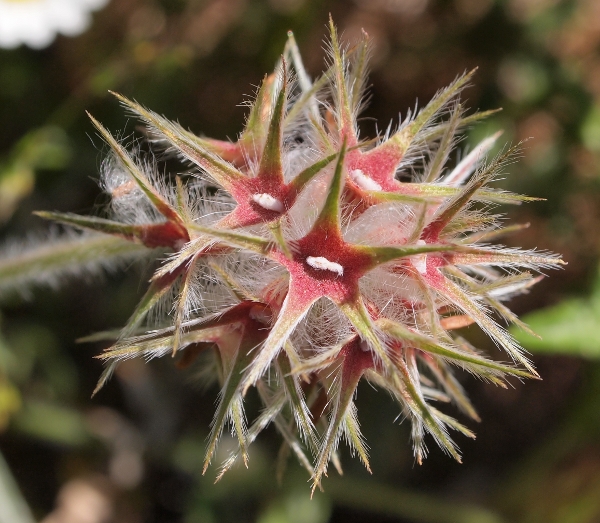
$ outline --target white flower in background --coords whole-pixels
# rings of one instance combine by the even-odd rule
[[[0,48],[15,48],[23,44],[35,49],[40,49],[50,45],[58,33],[68,36],[78,35],[87,29],[91,21],[90,12],[104,7],[109,0],[0,0]]]

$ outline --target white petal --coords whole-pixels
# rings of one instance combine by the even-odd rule
[[[73,36],[81,33],[88,27],[91,21],[90,11],[98,9],[106,5],[107,0],[31,0],[19,2],[0,0],[0,47],[9,48],[14,48],[21,44],[25,44],[35,49],[40,49],[49,45],[54,39],[58,32],[69,36]]]

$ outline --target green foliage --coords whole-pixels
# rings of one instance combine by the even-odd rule
[[[62,128],[54,126],[46,126],[29,132],[17,142],[5,159],[0,154],[0,223],[6,221],[12,214],[21,200],[30,194],[34,187],[36,171],[41,170],[63,170],[71,158],[71,151],[67,136]]]
[[[512,328],[511,332],[520,343],[527,349],[536,354],[551,354],[581,357],[591,359],[600,359],[600,284],[600,278],[592,289],[592,294],[585,298],[571,298],[563,301],[554,306],[536,311],[524,316],[523,321],[540,337],[535,337],[517,328]]]

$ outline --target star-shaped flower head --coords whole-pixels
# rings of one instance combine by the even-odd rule
[[[198,136],[119,94],[119,100],[147,124],[152,138],[193,166],[192,176],[173,184],[150,174],[96,120],[92,120],[112,149],[126,182],[111,193],[132,191],[153,209],[146,221],[130,223],[71,215],[43,214],[60,221],[172,250],[154,274],[148,291],[117,343],[99,357],[111,363],[101,380],[100,387],[118,362],[138,355],[150,359],[171,352],[186,362],[213,348],[221,391],[205,459],[205,471],[213,457],[223,428],[229,424],[240,446],[223,465],[220,476],[241,457],[247,464],[249,444],[272,422],[312,477],[314,491],[332,462],[339,468],[338,443],[344,438],[370,471],[367,448],[361,435],[354,398],[360,383],[365,380],[388,391],[397,400],[402,414],[411,421],[416,461],[426,456],[425,436],[429,433],[441,448],[460,462],[460,455],[450,430],[472,437],[470,430],[437,408],[437,402],[454,402],[466,417],[479,419],[452,370],[455,366],[501,386],[507,376],[537,377],[533,366],[515,340],[494,320],[494,315],[527,329],[502,302],[516,294],[525,292],[541,278],[534,273],[564,263],[555,255],[487,244],[515,227],[502,227],[499,217],[488,212],[497,203],[517,204],[534,199],[487,187],[517,155],[517,146],[485,159],[500,135],[483,140],[453,168],[447,167],[460,130],[487,114],[466,115],[457,98],[474,73],[460,76],[421,110],[407,116],[396,131],[369,142],[360,139],[356,120],[363,103],[369,44],[367,35],[351,50],[341,46],[335,26],[330,23],[330,64],[322,77],[311,83],[291,35],[277,70],[263,81],[240,138],[233,143]],[[489,360],[453,331],[477,323],[513,362]],[[159,329],[133,336],[150,311],[170,296],[173,304]],[[244,397],[255,387],[265,409],[249,424],[244,409]]]

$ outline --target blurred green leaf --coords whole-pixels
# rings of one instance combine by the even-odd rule
[[[13,324],[8,331],[7,336],[12,352],[11,364],[8,368],[8,375],[15,383],[24,386],[42,378],[44,391],[54,399],[60,398],[64,399],[74,397],[77,391],[78,379],[77,369],[70,357],[59,344],[55,334],[49,329],[33,322],[26,322]]]
[[[344,476],[343,480],[336,478],[328,478],[326,492],[332,499],[335,504],[379,514],[383,514],[405,519],[412,522],[429,523],[501,523],[505,520],[499,515],[485,508],[472,504],[446,500],[440,497],[419,492],[392,487],[372,481],[361,481]]]
[[[12,415],[21,408],[21,395],[19,390],[13,382],[15,378],[11,375],[10,370],[16,363],[16,359],[0,331],[0,432],[4,431],[7,426]],[[2,318],[0,314],[0,327]]]
[[[13,162],[25,164],[35,169],[41,169],[56,170],[63,169],[68,163],[71,157],[71,151],[68,138],[65,132],[62,128],[54,126],[46,126],[34,130],[25,135],[16,145],[13,154]]]
[[[13,213],[19,202],[33,191],[35,180],[35,173],[37,169],[59,170],[64,168],[69,162],[71,155],[68,139],[63,129],[53,126],[48,126],[32,130],[19,140],[12,150],[8,158],[4,163],[0,163],[0,223],[7,220]]]
[[[21,397],[17,388],[9,381],[0,375],[0,432],[2,432],[7,425],[10,418],[14,413],[18,411],[21,405]]]
[[[309,492],[303,490],[301,491],[293,491],[284,497],[279,498],[266,509],[258,518],[258,523],[326,523],[329,519],[332,507],[329,498],[325,496],[318,496],[311,500]]]
[[[548,73],[541,64],[534,60],[524,57],[513,57],[507,59],[500,65],[498,75],[498,82],[504,94],[514,102],[522,104],[529,104],[534,103],[546,96],[549,88],[549,82]]]
[[[600,150],[600,106],[594,106],[586,116],[581,127],[581,134],[582,140],[586,147],[592,151],[596,151]]]
[[[517,328],[511,328],[511,332],[517,340],[528,350],[534,353],[547,354],[558,354],[596,359],[600,359],[600,331],[597,327],[600,323],[600,277],[594,287],[592,295],[588,298],[575,298],[566,300],[554,306],[528,314],[522,318],[541,339],[536,338]]]
[[[34,401],[30,400],[25,402],[23,407],[13,420],[12,427],[18,431],[51,443],[69,446],[80,446],[86,443],[90,437],[86,428],[82,414],[76,410],[48,402]]]

